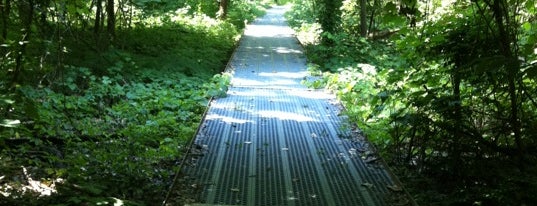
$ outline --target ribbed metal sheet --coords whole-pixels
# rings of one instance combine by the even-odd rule
[[[366,141],[352,133],[346,117],[339,114],[340,110],[333,96],[322,91],[310,90],[301,85],[300,81],[307,75],[306,62],[301,49],[282,17],[283,8],[270,9],[268,15],[248,27],[230,63],[228,71],[233,72],[232,86],[228,92],[228,97],[216,99],[212,102],[201,129],[196,138],[196,144],[203,148],[203,154],[192,167],[186,168],[188,175],[197,177],[198,181],[205,186],[202,203],[212,205],[368,205],[387,205],[387,198],[390,192],[386,187],[394,184],[387,171],[381,164],[367,163],[363,160],[370,150]]]

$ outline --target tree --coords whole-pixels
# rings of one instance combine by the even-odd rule
[[[222,20],[225,20],[227,17],[229,0],[220,0],[219,3],[219,9],[217,13],[217,17]]]
[[[537,151],[537,86],[536,82],[537,72],[537,9],[535,0],[458,0],[454,1],[380,0],[346,0],[344,4],[340,34],[329,36],[336,42],[332,45],[313,45],[309,57],[323,69],[338,68],[325,79],[329,83],[313,82],[335,90],[346,106],[349,115],[380,148],[384,148],[390,162],[400,166],[402,170],[420,174],[421,178],[407,177],[410,183],[417,182],[415,193],[422,193],[422,182],[431,181],[431,187],[443,186],[435,192],[448,198],[440,200],[429,194],[419,197],[424,204],[443,204],[524,205],[537,201],[534,194],[537,189],[535,170]],[[375,65],[375,76],[368,76],[363,69],[355,65],[365,63]],[[319,22],[327,29],[335,24],[327,24],[319,13]],[[365,32],[373,33],[371,39],[357,39]],[[364,16],[370,17],[369,29],[364,29]],[[322,3],[319,10],[326,12],[327,1],[317,1]]]
[[[12,78],[11,85],[14,86],[19,83],[19,79],[21,74],[23,70],[24,60],[26,53],[27,44],[31,39],[33,19],[34,19],[34,0],[25,1],[19,2],[19,13],[21,20],[23,28],[23,32],[21,37],[18,51],[15,62],[15,68],[13,72],[13,76]]]
[[[114,39],[115,35],[116,19],[115,14],[114,0],[107,0],[106,8],[107,16],[107,30],[109,37],[109,39],[112,41]]]
[[[485,0],[484,2],[492,11],[498,35],[498,45],[501,54],[505,59],[504,65],[501,65],[507,70],[508,92],[510,100],[510,122],[514,140],[518,148],[520,156],[524,155],[524,146],[521,140],[521,124],[519,118],[519,108],[517,86],[518,77],[520,72],[520,64],[518,60],[518,56],[517,51],[519,50],[513,47],[517,44],[517,39],[516,34],[518,29],[511,24],[512,17],[517,15],[510,12],[510,6],[506,0]]]
[[[94,25],[94,34],[97,35],[100,33],[102,22],[103,9],[102,4],[102,0],[94,0],[95,6],[96,7]]]
[[[11,11],[11,0],[0,0],[0,12],[2,20],[2,40],[4,41],[7,39],[8,29],[9,16]]]
[[[342,5],[342,0],[319,0],[322,2],[316,4],[320,6],[318,15],[319,21],[321,25],[322,31],[328,33],[333,34],[338,33],[338,29],[340,28],[341,20],[341,11],[340,9]],[[328,45],[333,44],[329,38],[323,38],[323,43]]]
[[[360,0],[360,33],[362,37],[366,37],[368,32],[367,29],[367,3],[366,1],[368,0]]]

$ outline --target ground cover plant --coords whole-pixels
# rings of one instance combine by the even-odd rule
[[[347,114],[376,146],[396,172],[420,205],[530,205],[536,202],[536,145],[535,128],[537,117],[535,100],[537,61],[537,21],[536,17],[537,5],[533,0],[426,1],[356,0],[331,1],[311,0],[307,1],[295,1],[295,6],[288,16],[307,52],[311,74],[319,77],[303,83],[314,88],[325,88],[334,92],[345,105]]]
[[[133,0],[55,1],[17,1],[1,0],[0,78],[0,205],[160,205],[169,188],[183,154],[196,131],[210,98],[225,96],[230,77],[222,72],[245,23],[262,14],[265,3],[254,1],[232,1],[228,6],[227,18],[217,18],[218,2],[198,1]],[[174,203],[180,204],[184,200],[178,199]]]

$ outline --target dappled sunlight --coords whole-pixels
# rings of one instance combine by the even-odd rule
[[[376,75],[377,73],[376,67],[370,64],[358,64],[358,68],[359,66],[365,74],[367,74]]]
[[[291,53],[298,54],[302,54],[303,52],[299,50],[295,49],[291,49],[287,47],[277,47],[272,50],[276,51],[278,53],[283,54],[287,54]]]
[[[292,35],[294,31],[285,26],[267,25],[249,25],[247,30],[244,33],[245,36],[258,37],[272,37],[276,36],[287,37],[284,35]]]
[[[262,51],[265,50],[265,47],[261,46],[244,46],[242,49],[250,51],[254,50],[258,50]]]
[[[266,80],[268,79],[262,80],[258,80],[239,77],[234,77],[232,81],[232,85],[241,87],[246,86],[258,86],[269,87],[273,87],[278,86],[276,87],[289,86],[294,86],[298,83],[296,79],[287,78],[289,79],[274,79]],[[269,83],[269,85],[266,84]]]
[[[301,84],[309,75],[302,49],[290,28],[285,25],[282,16],[283,9],[275,8],[264,18],[247,27],[245,35],[227,69],[232,75],[231,84],[226,97],[216,99],[212,102],[201,131],[197,136],[196,145],[201,145],[199,155],[193,168],[188,168],[187,174],[198,178],[199,182],[211,182],[203,190],[203,204],[248,205],[360,205],[374,205],[372,199],[384,200],[384,194],[379,192],[365,193],[364,183],[363,179],[368,178],[367,187],[383,188],[392,184],[390,178],[382,168],[373,168],[363,162],[361,153],[369,151],[363,142],[351,141],[350,128],[346,126],[346,117],[340,114],[341,108],[335,101],[334,95],[326,92],[308,88]],[[367,158],[374,158],[370,154]]]
[[[305,71],[301,72],[264,72],[258,73],[259,76],[266,77],[282,78],[293,79],[300,79],[305,77],[306,75],[307,77],[307,72]]]
[[[310,117],[304,116],[304,115],[292,112],[287,112],[276,110],[262,110],[256,113],[261,117],[268,118],[275,118],[279,120],[289,120],[299,122],[314,122],[318,121]]]
[[[19,179],[12,182],[7,179],[5,175],[0,176],[0,181],[5,182],[4,184],[0,185],[0,195],[6,197],[11,196],[13,192],[25,194],[23,193],[32,193],[37,194],[41,197],[46,196],[50,196],[57,193],[56,185],[64,182],[64,180],[60,178],[51,181],[35,180],[32,176],[28,171],[28,169],[24,166],[20,166],[22,171],[20,177],[14,177],[14,179]],[[19,178],[23,178],[25,183],[25,184],[21,183]]]
[[[218,114],[207,114],[206,119],[209,120],[220,120],[226,123],[234,123],[238,124],[253,123],[253,121],[249,120],[240,119],[228,116],[226,116]]]
[[[300,90],[299,90],[288,90],[290,91],[286,91],[288,95],[296,96],[298,97],[310,99],[325,100],[329,100],[333,98],[331,94],[321,91]]]
[[[265,90],[259,90],[253,89],[255,90],[234,90],[231,94],[232,96],[236,96],[249,97],[251,101],[256,100],[256,98],[269,98],[272,100],[280,98],[284,98],[288,96],[300,97],[305,99],[328,100],[332,100],[334,99],[329,92],[323,91],[319,91],[307,89],[298,89],[276,90],[267,89]]]

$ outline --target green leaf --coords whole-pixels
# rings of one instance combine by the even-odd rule
[[[20,120],[13,120],[9,119],[5,119],[1,121],[0,124],[1,127],[13,128],[16,127],[21,124]]]
[[[134,93],[129,91],[129,92],[126,93],[126,97],[130,100],[136,99],[139,97]]]
[[[529,67],[529,68],[524,71],[524,72],[528,79],[529,78],[533,79],[537,78],[537,64],[533,64],[533,65]]]
[[[526,22],[522,24],[522,28],[523,28],[525,32],[530,32],[532,29],[532,24],[530,22]]]
[[[105,76],[102,77],[102,82],[104,85],[108,85],[112,83],[111,79],[109,77]]]
[[[8,99],[0,99],[3,103],[8,104],[14,104],[15,102],[15,101]]]
[[[525,6],[528,12],[535,12],[537,9],[537,3],[536,5],[537,1],[536,3],[535,0],[527,0],[525,4]]]

